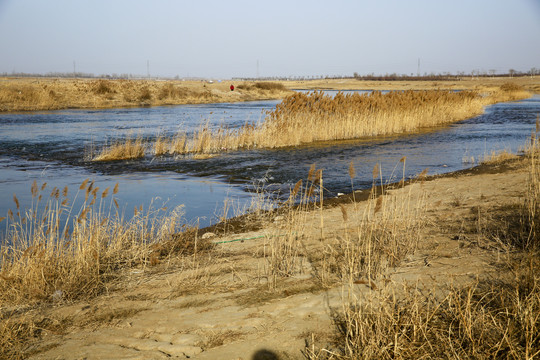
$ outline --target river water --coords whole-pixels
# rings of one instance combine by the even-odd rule
[[[385,182],[398,181],[403,171],[398,159],[407,156],[405,176],[410,178],[428,167],[428,174],[438,174],[471,167],[478,159],[494,150],[505,150],[515,153],[525,144],[534,128],[537,115],[540,111],[540,95],[525,100],[488,106],[483,115],[444,127],[428,129],[419,133],[350,141],[321,143],[275,150],[258,150],[227,153],[210,159],[196,160],[191,157],[154,157],[149,155],[140,160],[98,163],[88,160],[91,149],[100,149],[105,143],[131,136],[151,140],[160,135],[171,136],[180,130],[190,133],[207,121],[216,126],[226,124],[230,128],[262,120],[266,111],[272,110],[279,101],[172,106],[143,108],[93,110],[70,110],[28,113],[0,114],[0,218],[15,207],[12,195],[16,194],[22,207],[29,207],[32,201],[30,187],[35,179],[39,185],[46,182],[47,188],[68,186],[71,191],[76,191],[83,180],[90,177],[102,190],[119,182],[119,192],[115,196],[128,215],[134,206],[142,205],[146,208],[152,203],[157,207],[164,205],[170,208],[184,204],[186,223],[205,225],[215,222],[222,213],[223,203],[232,201],[240,208],[252,198],[250,190],[262,186],[267,190],[286,196],[287,192],[298,180],[306,177],[312,163],[323,170],[327,198],[351,191],[351,183],[348,174],[348,166],[352,160],[356,168],[355,189],[370,187],[372,180],[372,170],[375,164],[380,163]],[[227,215],[234,215],[232,209]]]

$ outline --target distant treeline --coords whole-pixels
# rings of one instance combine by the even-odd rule
[[[354,79],[372,81],[433,81],[454,80],[458,80],[465,77],[480,78],[511,77],[515,77],[532,76],[540,74],[540,70],[534,68],[527,72],[522,72],[511,70],[507,73],[502,73],[498,74],[493,71],[487,72],[474,71],[469,74],[462,72],[455,74],[448,73],[440,74],[435,74],[433,73],[421,75],[390,74],[380,75],[369,74],[367,75],[360,75],[357,73],[353,74]]]
[[[461,78],[484,78],[507,77],[518,77],[540,75],[540,69],[533,68],[527,72],[518,71],[511,69],[506,73],[498,73],[494,70],[487,71],[482,71],[476,70],[469,73],[459,72],[455,74],[449,73],[438,74],[432,73],[420,75],[414,75],[398,74],[394,73],[381,75],[371,74],[362,75],[355,72],[353,76],[335,75],[301,76],[285,76],[263,77],[244,77],[234,78],[231,80],[254,81],[286,81],[290,80],[299,81],[303,81],[327,79],[353,79],[371,81],[433,81],[458,80]]]
[[[4,72],[0,73],[0,77],[18,77],[47,78],[84,78],[107,79],[174,79],[180,79],[179,75],[172,77],[144,76],[140,75],[128,74],[103,74],[97,75],[92,73],[74,72],[51,72],[43,74],[39,73],[12,72],[10,73]],[[189,78],[192,79],[203,79],[201,78]]]
[[[431,81],[458,80],[465,77],[471,78],[518,77],[540,75],[540,68],[532,68],[528,71],[518,71],[510,68],[507,73],[496,73],[496,70],[482,71],[478,70],[474,70],[469,73],[461,72],[453,74],[448,72],[444,73],[428,73],[413,75],[399,74],[395,73],[382,75],[373,73],[363,75],[356,72],[352,75],[326,75],[304,76],[283,76],[261,77],[233,77],[232,80],[251,81],[287,81],[289,80],[302,81],[328,79],[353,79],[371,81]],[[0,74],[1,77],[32,77],[55,78],[86,78],[109,79],[162,79],[177,80],[181,79],[192,80],[205,80],[205,78],[197,77],[182,78],[178,75],[173,77],[151,76],[146,76],[130,74],[106,74],[96,75],[91,73],[75,72],[51,72],[44,74],[35,73],[13,72],[9,73],[5,72]]]
[[[106,75],[108,74],[96,75],[91,73],[75,72],[51,72],[43,74],[39,73],[10,72],[12,73],[3,72],[5,73],[0,73],[0,76],[5,77],[32,77],[55,78],[100,78],[123,79],[132,78],[133,76],[129,74],[119,74]]]

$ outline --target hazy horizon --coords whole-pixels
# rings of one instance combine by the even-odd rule
[[[474,71],[504,73],[511,69],[527,72],[532,68],[540,69],[540,0],[521,0],[433,1],[423,0],[374,2],[370,1],[286,1],[280,0],[269,3],[242,1],[205,1],[195,2],[164,0],[150,2],[140,1],[0,0],[0,49],[0,73],[23,72],[27,73],[76,72],[96,74],[122,74],[214,78],[292,76],[325,76],[361,74],[417,74],[420,59],[420,73],[453,73]]]

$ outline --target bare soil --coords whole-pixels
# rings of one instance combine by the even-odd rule
[[[316,271],[309,258],[305,258],[297,275],[279,279],[275,288],[271,288],[265,275],[266,260],[263,255],[268,248],[268,241],[283,225],[283,220],[277,213],[271,221],[253,227],[238,219],[235,226],[222,235],[218,228],[204,230],[219,233],[211,240],[216,243],[215,249],[185,258],[168,259],[152,267],[128,270],[109,289],[108,293],[88,301],[69,303],[57,299],[48,306],[34,310],[32,315],[42,327],[24,351],[30,359],[163,359],[167,358],[222,359],[302,359],[306,340],[324,344],[331,341],[335,331],[331,313],[341,308],[343,292],[342,286],[325,287],[317,280]],[[418,248],[397,267],[389,268],[373,282],[358,281],[356,290],[359,294],[403,288],[407,284],[425,289],[436,295],[452,285],[469,284],[479,277],[499,272],[509,254],[477,228],[483,226],[478,219],[488,219],[495,209],[516,204],[524,192],[527,174],[523,158],[443,176],[429,178],[389,190],[385,196],[404,197],[423,201],[425,208],[425,225]],[[325,240],[342,236],[360,220],[366,202],[358,192],[356,205],[348,195],[328,202],[323,211],[324,227],[321,232],[321,212],[318,208],[307,213],[302,240],[307,248],[320,244],[322,235]],[[345,223],[340,204],[344,206],[349,216]]]

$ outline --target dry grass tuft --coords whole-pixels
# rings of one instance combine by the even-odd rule
[[[94,93],[100,95],[114,93],[116,92],[113,88],[112,82],[107,80],[98,80],[92,84]]]
[[[144,147],[142,138],[138,137],[134,140],[128,137],[127,139],[122,142],[117,142],[109,146],[104,147],[99,154],[92,159],[94,161],[108,161],[125,160],[136,159],[144,157],[145,147]],[[156,150],[156,155],[160,155],[157,152],[159,150],[163,147],[163,144],[158,144]]]
[[[273,91],[287,91],[287,89],[282,83],[270,82],[256,82],[252,84],[241,84],[237,86],[237,89],[242,90],[252,90]]]
[[[530,259],[529,264],[520,267],[514,279],[484,280],[464,288],[451,288],[444,299],[436,299],[428,289],[407,289],[403,295],[383,291],[349,304],[344,303],[343,310],[335,315],[335,323],[338,334],[334,345],[322,351],[313,346],[306,349],[307,359],[407,359],[430,358],[464,358],[487,359],[500,358],[533,359],[540,355],[540,300],[539,265],[537,260]]]
[[[138,98],[139,101],[142,102],[149,102],[152,98],[152,94],[149,88],[147,87],[143,87],[140,91]]]
[[[493,150],[490,154],[484,155],[484,156],[480,162],[482,164],[497,164],[502,163],[506,161],[518,158],[518,156],[514,154],[513,155],[510,151],[506,150],[497,151]]]

